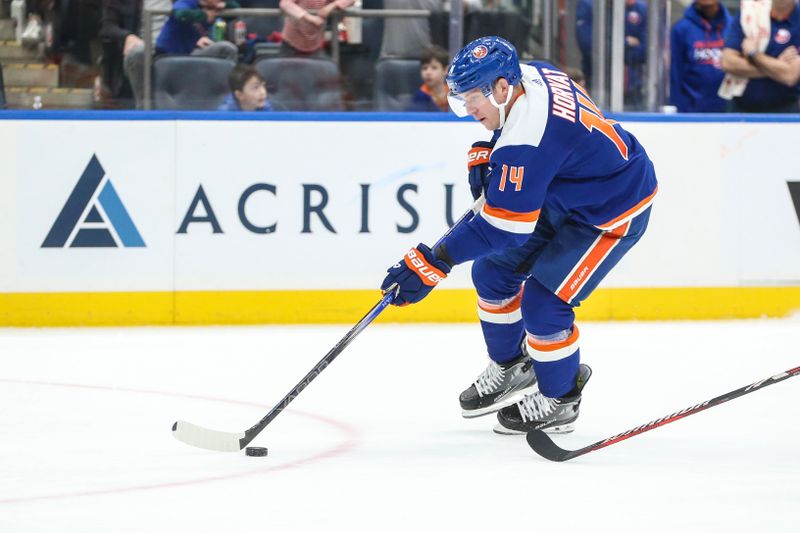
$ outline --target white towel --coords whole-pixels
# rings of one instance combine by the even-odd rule
[[[767,47],[771,34],[771,18],[772,0],[741,0],[740,11],[741,26],[745,37],[755,38],[757,49],[763,52]],[[729,74],[726,74],[718,91],[718,96],[728,100],[742,95],[746,88],[749,79]]]

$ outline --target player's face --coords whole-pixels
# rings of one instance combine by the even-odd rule
[[[429,88],[438,90],[443,86],[446,73],[446,67],[436,60],[432,60],[425,64],[421,68],[421,77],[424,84]]]
[[[243,111],[252,111],[262,108],[266,104],[267,92],[265,83],[257,77],[251,77],[244,85],[242,91],[236,91],[235,95]]]
[[[466,112],[490,131],[498,128],[500,120],[499,111],[491,102],[488,97],[483,95],[482,91],[478,88],[466,92],[462,96],[465,103]]]

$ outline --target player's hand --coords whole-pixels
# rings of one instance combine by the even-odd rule
[[[196,48],[202,49],[207,47],[214,43],[213,42],[210,38],[206,36],[201,36],[196,43]]]
[[[388,274],[381,285],[381,290],[385,292],[395,285],[391,290],[398,291],[392,305],[402,306],[419,302],[431,292],[438,282],[445,278],[452,268],[445,261],[436,258],[431,249],[421,242],[418,246],[409,250],[400,262],[387,269]]]
[[[478,199],[481,195],[485,193],[489,183],[490,175],[489,159],[494,146],[493,142],[479,141],[474,143],[468,153],[468,176],[469,184],[473,199]]]

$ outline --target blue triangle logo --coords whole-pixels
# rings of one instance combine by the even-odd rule
[[[94,154],[42,244],[42,248],[85,247],[145,247],[145,243],[109,179],[105,179],[105,171]]]

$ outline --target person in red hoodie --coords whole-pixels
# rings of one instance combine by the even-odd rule
[[[720,0],[697,0],[684,11],[684,17],[673,26],[671,34],[670,101],[680,112],[726,112],[727,102],[716,94],[724,76],[721,61],[725,35],[732,22],[732,18]]]

